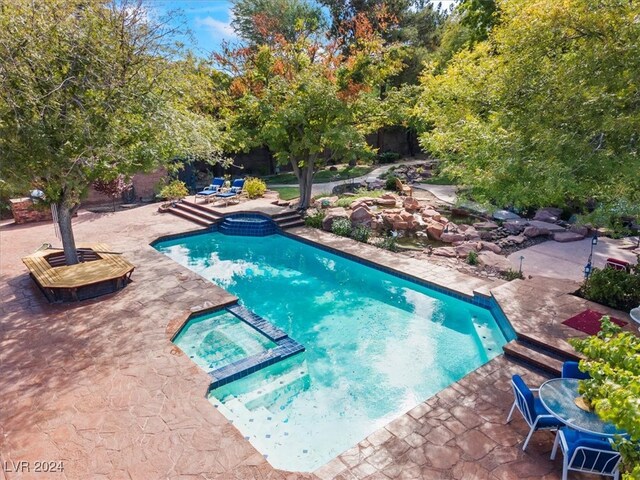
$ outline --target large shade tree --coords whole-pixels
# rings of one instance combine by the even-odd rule
[[[220,68],[228,73],[230,81],[228,91],[230,119],[230,129],[235,135],[237,149],[248,149],[255,146],[266,145],[280,164],[290,163],[298,179],[300,190],[300,208],[307,208],[310,204],[313,175],[330,157],[346,161],[369,157],[372,153],[365,140],[365,135],[382,125],[387,117],[379,93],[379,87],[385,78],[397,71],[401,63],[392,53],[383,48],[383,42],[363,15],[355,19],[354,31],[358,34],[358,48],[351,49],[352,55],[343,55],[340,42],[329,42],[321,34],[303,35],[290,42],[284,35],[273,38],[270,44],[252,45],[234,50],[227,49],[216,56]]]
[[[170,42],[176,32],[172,20],[154,20],[141,3],[116,0],[49,0],[45,2],[14,0],[0,3],[0,138],[1,178],[14,183],[26,183],[45,192],[47,201],[56,206],[66,261],[69,265],[78,261],[72,227],[72,217],[89,185],[96,180],[110,180],[150,169],[178,154],[194,154],[207,159],[217,152],[215,127],[210,116],[201,115],[179,90],[181,70],[174,65],[177,53]]]
[[[594,1],[590,0],[498,0],[500,22],[490,31],[488,40],[457,54],[442,73],[428,70],[422,78],[423,92],[415,110],[423,125],[422,144],[443,159],[453,173],[469,186],[475,198],[500,204],[527,207],[551,204],[565,206],[567,202],[627,205],[639,204],[640,198],[640,159],[638,152],[640,125],[640,21],[640,3],[623,0]]]

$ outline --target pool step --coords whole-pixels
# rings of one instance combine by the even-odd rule
[[[213,211],[203,206],[184,200],[177,203],[168,210],[168,212],[180,217],[191,221],[202,226],[209,227],[221,219],[221,217]]]
[[[306,390],[310,387],[311,380],[305,363],[295,367],[288,372],[282,374],[274,377],[270,382],[263,384],[248,392],[238,395],[238,398],[245,404],[248,409],[252,411],[258,408],[266,408],[266,405],[283,405],[287,403],[300,392]]]
[[[293,210],[283,212],[279,213],[272,216],[272,218],[281,229],[286,229],[305,225],[304,219],[297,211]]]
[[[513,340],[502,347],[506,356],[519,360],[539,368],[556,376],[560,376],[563,362],[568,358],[563,358],[551,351],[542,349],[537,346],[521,340]]]

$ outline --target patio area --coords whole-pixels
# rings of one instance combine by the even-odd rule
[[[560,479],[562,459],[548,460],[554,436],[546,431],[535,434],[526,452],[520,450],[529,428],[518,414],[509,426],[504,423],[513,400],[508,380],[518,372],[530,386],[537,386],[547,378],[543,373],[500,356],[416,407],[311,474],[276,471],[230,422],[205,399],[210,378],[170,342],[170,335],[189,312],[227,303],[234,297],[154,250],[148,243],[161,236],[196,229],[191,222],[157,212],[156,204],[114,214],[80,213],[74,227],[78,240],[107,243],[137,267],[130,285],[118,293],[76,304],[50,305],[31,280],[19,259],[55,237],[50,222],[25,226],[3,225],[0,231],[1,252],[0,363],[3,373],[0,382],[0,461],[5,468],[0,478],[139,479],[164,478],[283,479],[311,478],[370,479],[402,478],[411,479]],[[564,282],[549,283],[545,294],[537,281],[504,283],[471,277],[441,267],[403,257],[317,231],[300,228],[290,232],[469,294],[475,290],[492,291],[515,326],[560,343],[578,333],[558,323],[591,305],[568,294],[571,286]],[[35,460],[64,462],[64,472],[43,474],[32,471]],[[6,466],[22,461],[31,462],[32,472],[8,472]],[[621,311],[615,316],[628,320]]]

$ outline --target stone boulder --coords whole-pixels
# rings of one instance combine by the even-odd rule
[[[446,233],[442,233],[440,239],[442,241],[446,243],[462,242],[465,240],[465,236],[463,234],[457,233],[448,232]]]
[[[493,218],[500,221],[516,220],[520,220],[523,218],[518,215],[512,212],[505,210],[497,210],[497,211],[493,213]]]
[[[562,243],[577,241],[581,240],[585,238],[585,236],[578,233],[573,232],[569,231],[562,232],[557,232],[553,233],[553,240]]]
[[[363,225],[367,227],[371,227],[372,217],[371,212],[364,206],[360,206],[352,211],[350,217],[352,224],[357,225]]]
[[[404,209],[410,212],[414,212],[419,211],[421,207],[419,203],[415,198],[411,197],[405,197],[403,201],[403,205]]]
[[[552,207],[546,207],[538,210],[534,216],[534,220],[547,222],[554,223],[558,221],[563,210],[558,208]]]
[[[339,207],[328,209],[325,217],[322,223],[323,230],[327,231],[331,231],[332,226],[334,221],[338,218],[344,218],[348,219],[349,215],[345,208]]]
[[[434,220],[432,220],[427,223],[426,230],[429,237],[435,240],[440,240],[442,235],[444,231],[444,225]]]
[[[574,225],[570,227],[569,231],[584,236],[582,237],[586,237],[589,233],[589,229],[585,226]]]
[[[456,252],[457,256],[462,257],[467,257],[469,253],[473,251],[476,252],[482,247],[476,242],[465,242],[454,247]]]
[[[550,235],[551,232],[547,228],[530,225],[531,226],[527,226],[524,230],[523,235],[529,238],[534,238],[536,237]]]
[[[509,271],[512,267],[512,266],[506,257],[497,254],[491,251],[481,251],[478,255],[478,260],[479,264],[489,268],[494,269],[501,273]]]
[[[523,235],[510,235],[504,239],[505,243],[510,243],[514,244],[519,245],[525,242],[528,238]]]
[[[522,220],[515,220],[511,221],[508,221],[504,223],[503,227],[509,234],[514,235],[519,235],[526,227],[528,223]]]
[[[483,241],[480,242],[481,250],[484,251],[490,251],[494,253],[498,254],[502,251],[501,247],[491,242]]]
[[[435,255],[452,258],[454,258],[457,256],[455,248],[451,247],[439,247],[434,249],[433,249],[432,253]]]
[[[484,222],[478,222],[473,224],[473,226],[476,230],[481,231],[490,231],[499,228],[498,224],[494,222],[490,221],[486,221]]]
[[[425,220],[429,219],[433,219],[437,221],[440,221],[442,217],[441,214],[434,209],[430,208],[425,208],[422,212],[422,216]]]
[[[375,203],[380,206],[393,207],[398,204],[400,200],[398,196],[394,194],[390,193],[385,193],[380,197],[375,199]]]

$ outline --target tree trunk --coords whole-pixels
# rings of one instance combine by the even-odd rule
[[[311,158],[307,158],[303,167],[294,166],[294,171],[298,178],[299,184],[300,196],[298,208],[301,209],[307,209],[310,205],[312,195],[312,191],[314,170],[315,157],[311,155]]]
[[[63,199],[57,204],[58,214],[58,224],[62,240],[62,244],[64,252],[66,264],[70,265],[79,263],[72,226],[72,217],[78,207],[77,205],[71,205]]]

